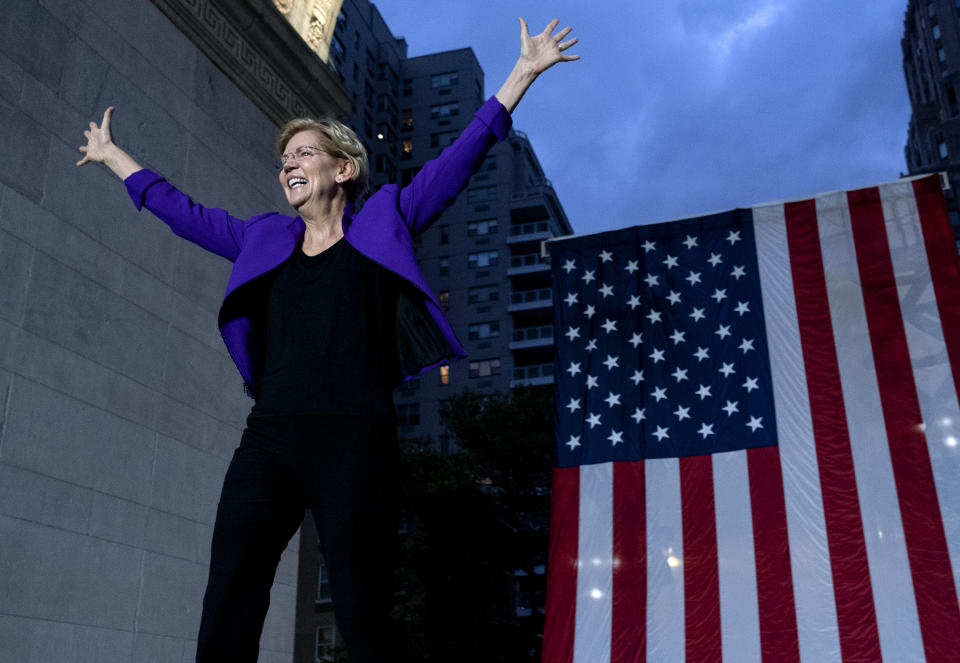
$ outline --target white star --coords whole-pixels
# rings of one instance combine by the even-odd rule
[[[691,235],[687,235],[685,241],[683,242],[689,250],[698,245],[697,243],[697,239]]]
[[[715,289],[714,294],[710,297],[716,299],[717,303],[726,298],[727,296],[725,290]]]
[[[630,416],[634,419],[636,423],[639,423],[640,421],[645,419],[645,409],[636,408],[634,413]]]
[[[655,322],[661,322],[661,313],[654,310],[655,309],[650,309],[650,313],[645,317],[649,319],[651,324]]]
[[[604,249],[598,256],[603,263],[608,262],[612,260],[612,254]]]
[[[681,301],[681,297],[680,294],[672,290],[667,297],[670,302],[675,305]]]
[[[687,379],[687,375],[688,369],[680,369],[679,367],[671,374],[675,378],[678,383],[682,381]]]
[[[590,351],[595,350],[597,347],[597,343],[596,339],[591,339],[588,343],[585,349],[589,352]]]
[[[744,313],[749,312],[749,307],[747,302],[738,302],[737,306],[734,310],[742,316]]]
[[[585,314],[588,318],[588,319],[592,318],[595,313],[595,307],[592,305],[588,305],[585,310]]]
[[[759,389],[758,383],[758,378],[747,378],[745,382],[742,386],[747,389],[748,393],[755,389]]]
[[[582,277],[581,277],[583,281],[587,283],[592,282],[595,278],[594,274],[594,270],[587,270]]]
[[[686,408],[679,405],[677,409],[673,414],[677,415],[679,422],[686,418],[690,418],[689,413],[690,408]]]
[[[595,426],[600,425],[600,415],[591,413],[588,417],[586,421],[590,426],[591,431]]]
[[[609,319],[605,319],[605,321],[602,326],[607,333],[617,330],[616,323],[615,321]]]
[[[668,270],[673,267],[677,267],[677,258],[669,255],[667,255],[666,259],[662,261],[666,266]]]
[[[704,359],[709,358],[708,350],[706,348],[698,347],[697,351],[694,355],[698,360],[698,362]]]
[[[721,256],[718,254],[712,253],[708,261],[713,267],[722,262]]]
[[[607,355],[607,359],[602,363],[610,370],[614,367],[619,367],[618,358],[611,355]]]
[[[575,447],[581,446],[580,441],[580,436],[571,435],[570,440],[564,444],[570,447],[571,452]]]
[[[656,387],[651,394],[658,402],[666,398],[666,389],[661,387]]]
[[[696,272],[690,271],[689,276],[684,279],[689,281],[691,286],[695,285],[697,283],[701,282],[700,273]]]
[[[699,435],[700,433],[705,440],[708,435],[714,435],[713,429],[713,425],[709,424],[703,423],[698,431]]]
[[[631,310],[635,310],[636,307],[640,305],[641,301],[639,295],[632,295],[628,302],[629,307],[630,305]]]
[[[740,277],[745,276],[745,270],[744,266],[735,266],[732,272],[731,271],[731,276],[736,279],[739,280]]]
[[[728,236],[727,239],[732,245],[741,239],[740,236],[740,231],[731,231]]]
[[[754,350],[753,343],[753,339],[743,339],[742,343],[738,347],[746,354],[750,350]]]
[[[735,371],[733,367],[733,363],[723,363],[722,367],[719,370],[719,372],[723,373],[725,377],[729,377],[730,374],[735,373]]]
[[[571,259],[567,259],[562,269],[568,274],[575,269],[575,261]]]
[[[634,332],[629,342],[635,349],[638,345],[642,343],[642,333],[638,333]]]
[[[575,399],[571,398],[569,403],[565,407],[569,408],[571,415],[575,411],[581,408],[580,399]]]
[[[578,294],[573,292],[567,294],[565,300],[565,304],[572,305],[578,302]]]
[[[676,346],[681,342],[685,342],[685,332],[680,331],[676,330],[671,334],[671,338]]]
[[[568,337],[570,341],[572,341],[580,336],[579,329],[572,326],[570,326],[568,330],[564,335]]]
[[[632,274],[638,270],[638,260],[632,260],[628,262],[625,270]]]
[[[643,247],[645,252],[648,252],[655,249],[656,248],[654,243],[649,240],[648,240],[644,242]]]
[[[647,283],[648,287],[652,287],[658,284],[658,278],[656,275],[648,273],[647,277],[643,280]]]
[[[699,385],[699,389],[695,392],[700,398],[702,400],[711,395],[710,390],[710,386],[701,384]]]
[[[571,378],[572,377],[581,372],[581,363],[577,362],[571,362],[569,368],[565,371],[570,373]]]
[[[638,385],[640,381],[643,381],[644,379],[643,371],[635,370],[633,374],[630,379],[635,383],[633,384]]]
[[[613,295],[613,288],[609,285],[605,284],[598,291],[605,297]]]
[[[620,405],[620,395],[609,392],[608,398],[604,399],[608,406],[612,408],[615,405]]]
[[[586,388],[589,390],[598,386],[596,377],[588,375],[586,378]]]
[[[654,349],[653,353],[649,355],[655,364],[659,362],[664,360],[664,350],[658,349]]]
[[[746,425],[751,428],[751,431],[755,433],[758,428],[763,428],[762,422],[762,418],[755,417],[751,417],[750,421]]]
[[[652,434],[658,438],[658,441],[662,441],[664,438],[669,438],[668,429],[658,425],[656,431]]]
[[[731,335],[731,332],[729,330],[729,325],[721,325],[715,333],[723,339],[727,336]]]
[[[611,441],[614,446],[619,443],[623,443],[622,432],[614,431],[616,430],[611,429],[611,435],[606,438]]]
[[[722,409],[727,412],[727,416],[731,416],[734,412],[738,412],[738,403],[734,402],[728,400],[726,404]]]
[[[695,322],[700,320],[706,317],[704,313],[704,309],[695,307],[690,315],[694,320]]]

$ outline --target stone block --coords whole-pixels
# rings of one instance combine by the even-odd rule
[[[143,571],[143,585],[139,607],[138,630],[158,635],[188,639],[195,639],[199,625],[202,606],[202,599],[208,573],[208,566],[171,557],[147,552],[145,556]]]
[[[38,253],[34,259],[23,325],[24,329],[124,375],[146,383],[157,383],[162,376],[164,347],[161,339],[165,339],[168,323],[42,253]]]
[[[227,462],[210,454],[164,436],[159,436],[151,491],[151,504],[154,508],[211,526],[214,521],[221,488],[227,467]]]
[[[173,637],[159,636],[141,632],[134,633],[133,656],[132,661],[139,663],[178,663],[184,660],[188,660],[193,663],[196,646],[193,641]],[[185,658],[188,654],[190,659]]]
[[[43,82],[52,89],[57,89],[63,68],[66,53],[62,46],[70,39],[71,33],[65,26],[35,0],[7,0],[4,9],[4,19],[0,24],[0,49],[24,70]]]
[[[93,496],[88,533],[92,536],[138,548],[144,548],[149,509],[144,505],[100,492],[94,492]]]
[[[230,263],[220,257],[201,248],[186,240],[179,239],[176,264],[174,272],[173,285],[178,292],[192,301],[201,308],[214,313],[218,311],[224,295],[231,268]]]
[[[298,575],[300,530],[298,530],[291,539],[281,556],[275,578],[276,583],[296,588]]]
[[[0,160],[0,182],[21,193],[32,200],[39,201],[43,192],[42,184],[46,167],[50,140],[49,133],[18,109],[4,100],[0,100],[0,127],[3,127],[4,158]]]
[[[87,118],[87,122],[94,121],[99,124],[106,106],[102,106],[100,92],[110,67],[108,63],[80,37],[74,37],[66,45],[67,56],[62,78],[57,92],[61,100],[75,112]],[[81,124],[79,133],[80,138],[87,125]]]
[[[96,120],[99,124],[100,118],[79,112],[58,98],[56,92],[27,73],[23,79],[19,106],[21,110],[52,134],[69,146],[75,156],[73,164],[83,156],[76,148],[86,142],[82,132],[87,128],[90,120]]]
[[[82,22],[82,18],[87,9],[86,5],[82,2],[78,2],[75,0],[39,0],[39,4],[47,10],[69,30],[73,32],[77,31]]]
[[[122,418],[34,382],[16,376],[12,390],[4,433],[3,458],[6,463],[144,504],[148,502],[156,438],[152,431]]]
[[[93,499],[93,491],[79,486],[6,464],[0,452],[0,513],[10,517],[42,524],[83,534],[87,532],[90,522]]]
[[[209,564],[213,526],[154,509],[149,510],[144,546],[149,551],[202,564]]]
[[[6,517],[0,515],[0,614],[12,615],[129,631],[133,631],[140,581],[141,551],[125,546],[90,537]]]
[[[23,71],[15,62],[0,52],[0,99],[4,100],[13,107],[17,106],[20,94],[23,76]]]
[[[230,421],[233,414],[227,401],[224,397],[236,384],[238,390],[242,388],[242,379],[237,372],[225,349],[217,351],[171,327],[167,336],[166,358],[163,373],[163,391],[179,401],[188,403],[199,410],[222,421]]]
[[[130,663],[133,650],[134,633],[127,631],[77,626],[74,631],[74,637],[71,649],[71,659],[77,663]]]
[[[0,649],[5,661],[20,663],[46,663],[63,659],[64,653],[71,651],[75,629],[73,625],[26,618],[7,614],[0,614]]]
[[[0,315],[12,323],[19,325],[23,322],[26,306],[26,297],[34,251],[32,247],[8,233],[0,230]]]
[[[296,588],[274,583],[271,592],[270,606],[265,620],[260,642],[261,649],[266,651],[281,652],[287,652],[288,656],[292,655],[295,626]]]

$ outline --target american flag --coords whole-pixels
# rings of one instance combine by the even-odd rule
[[[556,441],[544,663],[618,663],[648,661],[960,661],[960,406],[960,267],[937,176],[690,219],[556,241],[551,245],[555,311]]]

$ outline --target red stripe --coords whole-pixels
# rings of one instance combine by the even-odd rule
[[[573,659],[576,610],[577,569],[578,555],[580,471],[579,467],[553,469],[550,545],[547,573],[547,588],[542,663],[571,663]]]
[[[940,181],[938,175],[913,181],[913,185],[937,306],[956,391],[960,397],[960,260],[940,187]]]
[[[925,653],[928,661],[954,660],[960,650],[960,613],[932,471],[902,317],[878,188],[869,188],[847,193],[870,338],[911,572]]]
[[[645,462],[614,462],[613,491],[613,587],[612,606],[611,663],[643,663],[646,659],[646,616],[647,594],[646,532],[645,477]]]
[[[880,660],[881,652],[853,461],[830,311],[814,200],[786,204],[784,208],[799,330],[806,377],[831,566],[841,652],[846,661],[863,655],[863,660]]]
[[[680,457],[681,505],[682,510],[686,660],[705,663],[722,661],[719,584],[715,511],[712,464],[712,456]]]
[[[782,476],[778,446],[747,449],[755,556],[762,661],[772,663],[792,663],[800,661],[798,637]]]

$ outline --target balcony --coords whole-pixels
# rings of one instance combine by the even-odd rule
[[[530,253],[526,254],[516,255],[510,257],[510,266],[507,273],[509,277],[524,274],[540,272],[548,272],[550,269],[550,265],[543,261],[539,253]]]
[[[540,288],[538,289],[516,291],[511,294],[511,301],[508,307],[508,312],[514,312],[533,309],[548,308],[552,307],[552,288]]]
[[[507,244],[513,244],[534,241],[540,241],[551,238],[554,234],[551,230],[549,221],[536,221],[532,222],[511,224]]]
[[[528,348],[544,347],[553,345],[553,325],[538,326],[515,329],[513,332],[512,340],[510,344],[510,350],[518,350]]]
[[[552,363],[525,366],[519,366],[514,368],[513,375],[510,385],[511,388],[519,386],[533,386],[553,384],[554,380]]]

